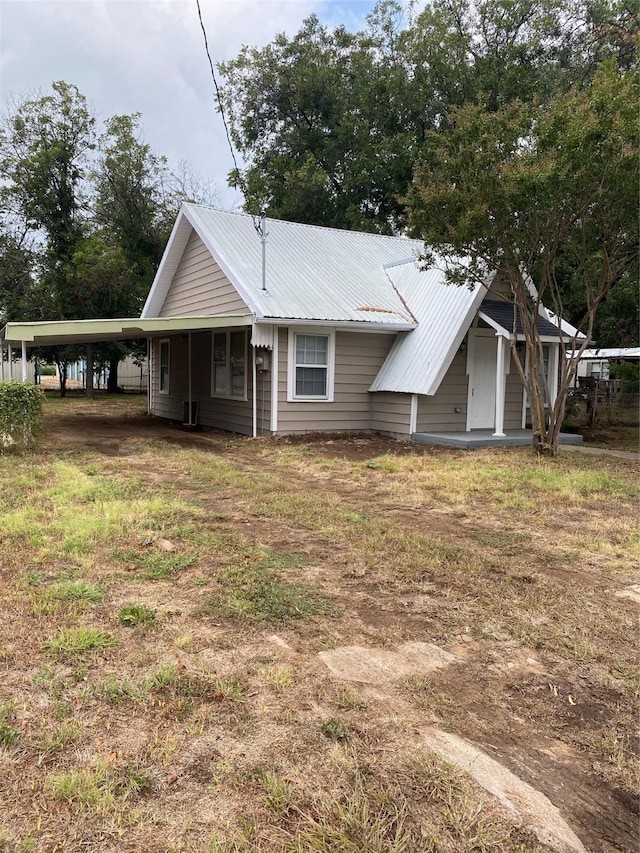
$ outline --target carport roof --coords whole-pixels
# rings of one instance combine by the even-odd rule
[[[0,332],[0,343],[19,344],[25,342],[28,347],[125,340],[180,332],[204,330],[222,327],[251,325],[253,318],[252,314],[236,314],[232,315],[184,317],[147,318],[131,318],[8,323]]]

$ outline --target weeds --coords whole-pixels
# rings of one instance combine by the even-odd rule
[[[128,627],[133,627],[141,625],[147,626],[155,624],[157,611],[144,604],[123,605],[118,612],[118,618],[120,623]]]
[[[105,633],[96,629],[85,626],[79,626],[75,628],[61,628],[56,636],[48,639],[45,643],[45,647],[56,654],[68,657],[83,655],[89,652],[104,650],[113,644],[113,639]]]

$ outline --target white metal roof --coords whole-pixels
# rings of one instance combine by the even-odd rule
[[[7,323],[0,331],[0,341],[10,344],[25,342],[28,347],[77,343],[91,343],[132,339],[150,336],[217,328],[233,325],[238,326],[251,324],[253,319],[251,315],[239,314],[210,317],[194,317],[97,319],[87,320],[18,322]]]
[[[585,349],[581,356],[581,360],[601,360],[621,358],[621,359],[640,360],[640,347],[635,347],[631,348],[607,348]]]
[[[444,263],[423,272],[415,261],[389,267],[386,271],[398,292],[408,305],[418,321],[418,327],[409,334],[398,336],[369,391],[392,391],[430,395],[436,392],[473,319],[476,311],[486,294],[486,287],[478,286],[471,288],[446,284]]]
[[[423,247],[422,241],[327,228],[268,219],[266,223],[266,292],[262,290],[262,244],[249,215],[184,204],[179,215],[157,275],[142,313],[142,317],[159,316],[184,249],[193,228],[258,320],[283,319],[320,322],[355,323],[390,330],[408,330],[414,328],[416,322],[388,281],[383,265],[419,255]]]

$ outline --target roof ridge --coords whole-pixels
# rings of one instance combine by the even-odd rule
[[[276,218],[267,216],[267,221],[275,222],[297,227],[362,236],[379,238],[383,238],[387,240],[400,241],[408,244],[424,242],[416,238],[412,238],[402,235],[390,235],[343,228],[337,228],[329,226],[297,222],[290,220]],[[246,218],[252,218],[253,215],[242,211],[236,211],[210,206],[197,204],[189,202],[183,202],[187,206],[205,211],[211,211]]]

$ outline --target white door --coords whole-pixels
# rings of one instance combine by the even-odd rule
[[[493,428],[495,423],[496,366],[497,352],[497,340],[495,335],[487,336],[476,335],[474,341],[471,354],[472,359],[469,371],[469,404],[468,429],[480,429]]]

